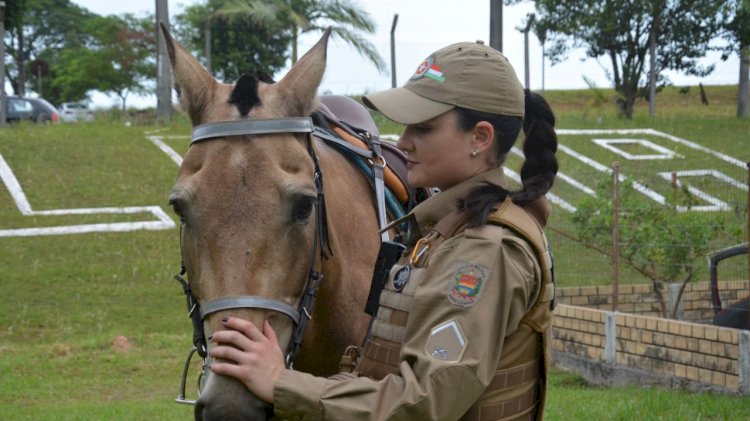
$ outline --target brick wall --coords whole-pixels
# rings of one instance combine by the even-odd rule
[[[653,284],[636,284],[632,285],[620,285],[618,289],[618,312],[654,316],[662,316],[661,306],[653,288]],[[713,313],[710,290],[710,286],[708,282],[689,283],[684,290],[678,312],[678,319],[700,322],[710,322],[713,317]],[[556,298],[558,303],[595,309],[612,310],[612,286],[599,286],[597,287],[576,287],[558,288]],[[720,281],[719,286],[720,295],[724,307],[748,295],[748,281]],[[668,306],[676,300],[680,284],[667,284],[663,289],[664,299]]]
[[[667,384],[681,384],[690,383],[706,385],[716,390],[750,394],[750,331],[745,331],[641,315],[618,313],[561,304],[557,306],[553,319],[552,340],[553,355],[572,357],[589,361],[595,364],[606,364],[610,369],[619,367],[663,378]],[[598,369],[596,375],[611,371]]]

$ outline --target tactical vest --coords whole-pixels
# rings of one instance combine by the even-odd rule
[[[480,398],[461,419],[470,421],[532,419],[541,419],[543,414],[549,359],[549,337],[554,289],[551,256],[546,238],[540,225],[528,212],[507,199],[489,217],[487,223],[504,227],[511,230],[530,245],[536,256],[542,272],[542,283],[535,300],[527,313],[521,320],[517,329],[505,338],[503,352],[492,380]],[[390,373],[398,374],[405,329],[418,280],[413,279],[398,293],[389,281],[380,298],[380,305],[357,368],[359,375],[379,380]],[[461,224],[443,232],[448,232],[444,238],[433,231],[424,238],[431,243],[430,249],[434,250],[444,241],[462,231],[465,227]],[[403,258],[390,274],[396,273],[406,262]],[[438,227],[446,221],[440,220]]]

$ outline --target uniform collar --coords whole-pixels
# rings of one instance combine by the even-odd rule
[[[504,186],[504,178],[502,166],[476,175],[426,200],[415,207],[407,218],[412,217],[415,219],[421,232],[424,233],[428,232],[443,218],[457,210],[458,200],[466,197],[471,190],[483,184],[487,183],[500,186]]]

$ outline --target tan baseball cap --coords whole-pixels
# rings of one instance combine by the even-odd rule
[[[486,113],[523,117],[525,104],[523,88],[507,58],[498,51],[479,41],[452,44],[437,51],[424,60],[404,86],[370,94],[363,96],[364,105],[383,113],[388,118],[403,124],[415,124],[428,120],[448,111],[456,106]]]

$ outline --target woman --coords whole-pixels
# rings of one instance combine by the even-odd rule
[[[237,338],[229,330],[215,332],[211,340],[217,343],[210,354],[227,362],[211,364],[212,371],[239,379],[260,398],[274,404],[275,414],[283,418],[326,419],[403,419],[407,420],[460,419],[538,419],[542,417],[546,384],[549,325],[554,294],[551,261],[542,229],[551,210],[543,196],[551,187],[557,170],[554,118],[544,98],[523,89],[505,56],[479,42],[452,44],[427,57],[404,87],[364,96],[365,104],[406,126],[397,146],[408,155],[409,181],[416,187],[438,187],[441,192],[418,205],[410,214],[412,242],[400,262],[393,267],[355,373],[344,373],[325,379],[286,369],[275,335],[267,321],[261,328],[234,317],[222,321],[227,328],[245,333]],[[521,191],[511,192],[504,187],[502,164],[523,126],[525,136]]]

